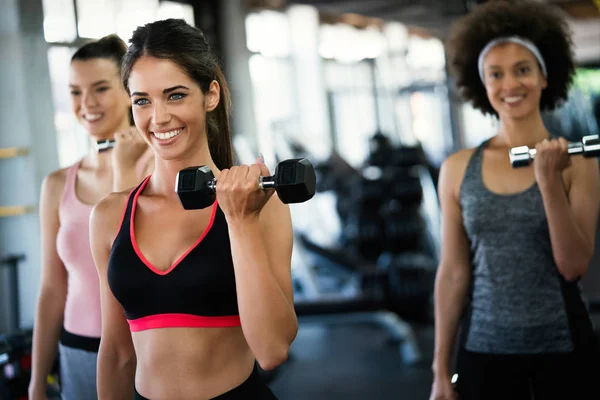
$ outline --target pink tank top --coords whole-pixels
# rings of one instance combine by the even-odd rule
[[[78,199],[75,192],[77,175],[81,160],[67,169],[67,174],[63,196],[59,205],[59,211],[60,225],[56,240],[57,252],[68,273],[68,289],[64,313],[64,327],[67,332],[80,336],[96,338],[101,337],[101,315],[99,278],[91,251],[89,233],[89,218],[94,205],[85,204]],[[154,154],[149,150],[139,161],[137,167],[138,177],[142,174],[144,167]]]
[[[64,327],[68,332],[81,336],[99,338],[101,334],[101,319],[99,278],[91,252],[89,236],[89,217],[94,206],[83,203],[77,197],[75,191],[77,174],[81,161],[68,168],[64,192],[59,207],[60,226],[57,237],[57,252],[68,273],[68,289],[64,314]]]

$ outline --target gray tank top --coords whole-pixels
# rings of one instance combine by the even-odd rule
[[[549,232],[541,194],[536,183],[521,193],[505,195],[493,193],[485,187],[482,178],[482,153],[487,141],[475,150],[468,164],[460,190],[460,202],[465,229],[470,242],[472,271],[470,307],[466,316],[466,349],[475,352],[498,354],[519,354],[573,351],[573,346],[558,271],[553,258]]]

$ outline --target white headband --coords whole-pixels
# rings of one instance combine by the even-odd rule
[[[543,73],[547,79],[547,71],[545,63],[543,58],[539,50],[535,44],[527,39],[516,36],[510,37],[503,37],[493,40],[487,44],[481,52],[479,56],[478,63],[478,68],[481,81],[485,83],[484,79],[483,62],[484,58],[491,49],[496,46],[500,44],[507,43],[515,43],[520,45],[526,48],[533,53],[540,65]]]

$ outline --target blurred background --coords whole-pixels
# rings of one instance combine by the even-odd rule
[[[461,148],[476,146],[495,132],[495,122],[461,101],[447,72],[444,43],[451,23],[482,1],[468,0],[304,0],[208,0],[204,1],[112,0],[0,0],[0,399],[26,398],[33,322],[40,277],[39,191],[42,180],[49,172],[77,161],[89,148],[88,137],[72,115],[68,87],[69,58],[84,41],[115,33],[127,41],[137,25],[170,17],[182,18],[203,30],[220,59],[232,93],[234,142],[238,163],[252,163],[260,151],[272,171],[279,160],[306,156],[317,169],[318,192],[310,202],[291,206],[295,233],[293,260],[294,291],[301,326],[288,363],[264,376],[280,399],[427,399],[430,391],[433,341],[432,290],[440,249],[440,213],[436,189],[438,170],[445,157]],[[577,74],[567,104],[543,117],[550,130],[571,140],[600,132],[600,5],[595,1],[543,0],[566,14],[574,34]],[[600,259],[597,255],[583,285],[595,313],[600,295]]]

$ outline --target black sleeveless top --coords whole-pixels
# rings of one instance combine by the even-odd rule
[[[134,227],[135,213],[138,198],[149,181],[150,176],[130,193],[119,231],[114,241],[109,258],[107,276],[110,289],[123,308],[132,332],[156,328],[179,327],[223,327],[240,326],[239,312],[237,304],[236,285],[227,224],[225,217],[217,202],[213,203],[211,218],[204,232],[194,245],[166,271],[159,271],[146,259],[137,246]],[[156,232],[157,235],[168,235],[168,232]],[[172,229],[178,229],[175,225]]]

